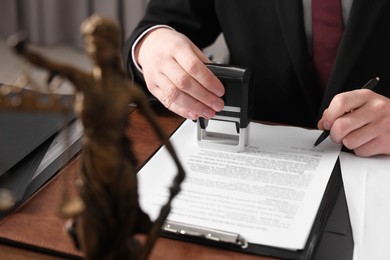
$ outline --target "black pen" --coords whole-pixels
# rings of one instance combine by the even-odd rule
[[[377,85],[379,81],[379,77],[376,77],[367,82],[361,89],[366,89],[373,90],[373,88]],[[316,141],[314,145],[315,147],[319,145],[321,143],[329,136],[330,132],[330,130],[324,130]]]

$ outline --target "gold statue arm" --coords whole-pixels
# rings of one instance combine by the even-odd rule
[[[46,57],[38,52],[33,50],[27,46],[27,38],[25,34],[21,33],[17,33],[9,37],[8,41],[8,45],[19,55],[32,64],[36,66],[41,68],[46,69],[50,72],[49,81],[55,77],[53,76],[59,75],[63,77],[68,79],[74,83],[81,78],[85,77],[86,73],[82,72],[78,69],[72,66],[54,61]],[[78,84],[72,84],[77,88]]]
[[[178,158],[174,149],[170,142],[168,137],[165,132],[158,123],[150,106],[146,99],[145,95],[141,89],[137,87],[133,87],[133,95],[135,103],[137,104],[152,127],[156,134],[166,147],[171,155],[177,166],[179,172],[184,172],[183,168]],[[184,179],[184,175],[183,173],[183,177]]]
[[[159,138],[167,149],[176,165],[177,169],[177,173],[169,189],[170,191],[169,197],[166,203],[162,207],[159,215],[155,221],[150,232],[149,237],[144,246],[144,249],[139,259],[147,259],[148,255],[151,251],[152,247],[155,242],[162,227],[171,210],[171,206],[173,198],[180,192],[180,188],[181,184],[185,178],[185,172],[183,167],[168,137],[165,132],[158,123],[151,108],[149,104],[146,100],[145,95],[140,88],[134,87],[133,95],[135,103],[137,104]]]

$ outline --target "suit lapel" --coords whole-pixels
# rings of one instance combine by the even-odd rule
[[[292,62],[294,67],[301,87],[312,112],[313,119],[317,118],[315,112],[318,108],[318,100],[313,97],[318,97],[318,92],[312,85],[312,69],[309,52],[308,51],[306,34],[304,30],[303,11],[302,0],[275,0],[276,9],[278,14],[279,21]]]
[[[346,83],[352,72],[352,68],[357,61],[360,53],[361,53],[364,46],[369,39],[370,35],[378,20],[381,17],[384,6],[388,0],[377,0],[373,1],[363,0],[354,0],[351,10],[348,23],[345,29],[342,41],[341,41],[339,50],[331,77],[329,81],[328,88],[324,94],[324,97],[320,111],[321,111],[327,108],[332,98],[339,92],[343,91],[343,87]]]
[[[352,72],[352,68],[357,61],[360,54],[378,20],[382,16],[382,11],[389,0],[377,0],[373,1],[363,0],[354,0],[350,13],[349,20],[344,32],[343,38],[340,44],[339,52],[337,56],[334,69],[329,81],[327,90],[325,91],[321,106],[320,113],[327,108],[331,100],[337,93],[341,92]],[[294,67],[296,71],[299,82],[310,108],[313,113],[318,110],[317,90],[312,84],[312,76],[313,74],[310,55],[308,51],[305,32],[304,33],[303,15],[302,0],[275,0],[276,8],[281,27],[290,56]],[[319,117],[313,114],[313,118]]]

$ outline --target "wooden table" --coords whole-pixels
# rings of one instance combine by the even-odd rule
[[[71,194],[75,191],[74,182],[77,178],[77,173],[79,164],[77,156],[53,179],[47,184],[26,203],[0,223],[0,235],[2,239],[0,243],[0,259],[43,259],[65,259],[56,255],[57,250],[68,252],[68,257],[80,258],[81,254],[73,248],[72,242],[64,230],[65,219],[61,219],[56,212],[56,208],[61,199],[62,189],[67,188]],[[214,260],[223,259],[258,260],[271,259],[264,257],[240,253],[166,238],[159,238],[149,259],[191,259]],[[129,135],[133,141],[133,149],[138,158],[139,163],[138,167],[150,157],[159,147],[160,143],[148,124],[139,111],[135,109],[130,114],[131,125]],[[156,105],[155,109],[160,123],[170,135],[184,120],[163,108]],[[15,245],[14,240],[20,243]]]

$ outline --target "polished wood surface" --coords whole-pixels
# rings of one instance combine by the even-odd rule
[[[263,257],[210,247],[162,237],[158,239],[149,259],[190,259],[215,260],[222,259],[259,260],[272,259]],[[54,192],[58,189],[55,185],[59,187],[64,183],[69,183],[74,180],[78,166],[78,159],[76,158],[70,165],[59,173],[60,179],[58,178],[38,192],[42,194],[40,194],[24,205],[15,213],[15,218],[9,218],[7,225],[18,225],[18,217],[25,216],[27,213],[33,222],[39,219],[45,220],[45,213],[55,218],[54,209],[49,209],[44,205],[40,205],[39,200],[39,196],[52,197],[50,193]],[[139,167],[160,147],[160,143],[150,127],[136,108],[130,115],[131,126],[127,132],[133,141],[133,145],[134,153],[138,156]],[[22,259],[41,259],[45,260],[52,259],[64,259],[53,254],[39,252],[32,249],[20,248],[19,246],[0,243],[0,259]],[[184,120],[163,108],[156,105],[155,109],[160,123],[170,135]],[[63,226],[64,220],[59,218],[55,220],[58,225],[52,230],[59,230],[57,238],[62,243],[68,244],[70,241],[63,232]],[[38,227],[31,223],[29,229],[26,233],[39,235],[46,230],[36,230]],[[69,178],[64,182],[61,178]],[[81,254],[75,254],[76,256]]]

